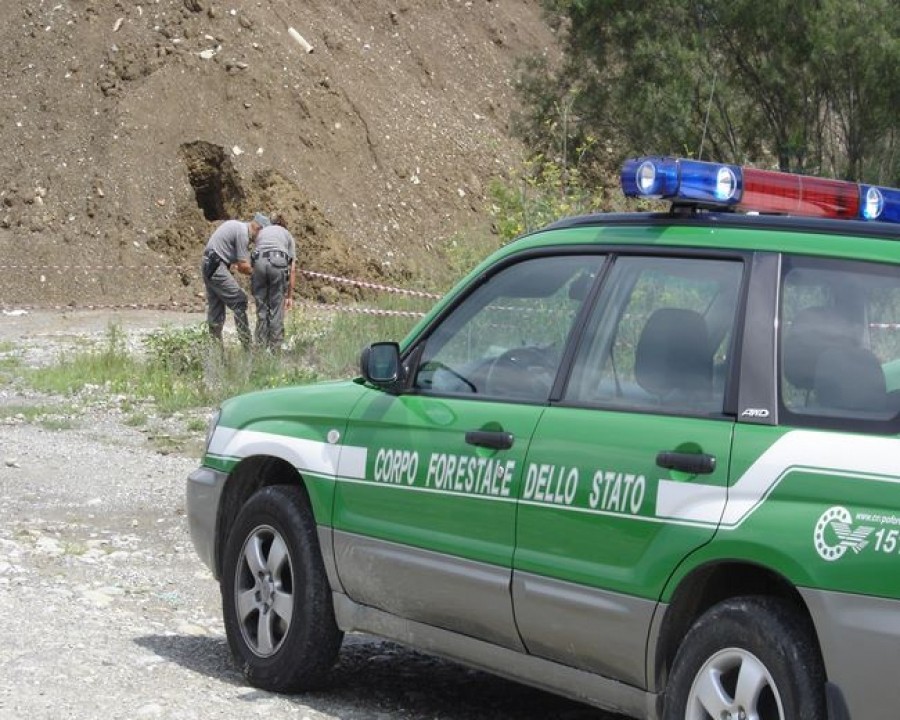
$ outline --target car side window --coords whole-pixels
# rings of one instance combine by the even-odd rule
[[[459,304],[430,334],[425,344],[413,383],[414,389],[445,394],[470,394],[495,399],[511,399],[528,402],[547,401],[573,323],[603,262],[601,255],[562,255],[529,259],[505,267],[489,278]]]
[[[703,415],[722,413],[735,319],[743,273],[743,263],[739,261],[692,258],[651,257],[619,257],[616,261],[587,325],[586,332],[578,351],[564,400],[571,403]]]
[[[780,395],[783,415],[789,424],[827,426],[839,421],[844,427],[855,422],[884,422],[894,417],[900,409],[900,274],[895,266],[789,257],[783,263],[780,328]]]

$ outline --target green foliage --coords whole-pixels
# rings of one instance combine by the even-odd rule
[[[900,185],[900,159],[897,146],[899,142],[896,111],[900,104],[900,36],[898,15],[894,3],[883,0],[867,0],[863,3],[825,2],[820,13],[821,22],[813,29],[814,63],[819,75],[826,80],[828,117],[832,119],[836,131],[831,143],[824,148],[824,160],[839,169],[845,164],[847,169],[842,174],[849,178],[883,184]]]
[[[99,345],[60,355],[53,365],[28,371],[24,380],[38,390],[57,394],[91,396],[123,395],[122,409],[130,412],[125,424],[140,426],[147,422],[147,402],[163,413],[173,413],[184,409],[213,406],[230,396],[258,389],[313,382],[321,379],[353,376],[357,373],[359,353],[364,345],[375,340],[402,338],[419,317],[309,311],[304,308],[289,313],[283,351],[276,353],[260,350],[247,351],[227,341],[224,346],[211,341],[204,324],[180,328],[165,327],[147,335],[141,350],[129,350],[125,332],[118,326],[112,325]],[[422,312],[431,302],[404,298],[388,298],[382,305],[406,305],[406,311]]]
[[[570,167],[539,154],[524,163],[521,168],[513,172],[510,180],[506,182],[495,180],[489,187],[495,227],[501,239],[505,243],[520,235],[537,229],[562,217],[602,210],[606,205],[603,185],[590,186],[582,179],[581,170],[576,166]]]
[[[193,418],[188,421],[186,425],[186,429],[191,432],[200,432],[206,430],[206,420],[198,418]]]
[[[23,365],[22,358],[17,355],[13,349],[9,348],[5,349],[0,349],[0,383],[15,383],[21,375],[21,369]]]
[[[887,0],[863,0],[854,4],[838,0],[774,0],[764,3],[747,0],[725,3],[708,0],[666,0],[638,4],[627,0],[544,0],[545,9],[563,32],[565,60],[559,68],[550,68],[544,60],[523,64],[519,88],[530,110],[515,126],[533,149],[572,161],[589,135],[605,141],[588,147],[583,167],[591,172],[634,154],[671,154],[776,167],[780,169],[894,184],[900,182],[896,110],[900,93],[900,16]]]
[[[149,419],[146,413],[142,412],[135,412],[130,414],[125,418],[124,423],[126,426],[133,427],[143,427],[147,425]]]
[[[56,364],[50,367],[37,369],[28,374],[28,380],[33,386],[42,391],[60,394],[69,394],[85,389],[85,385],[103,385],[109,392],[120,393],[126,391],[131,382],[131,376],[135,369],[126,347],[126,336],[118,326],[112,325],[108,329],[103,342],[99,347],[89,348],[71,353],[60,354]]]
[[[42,428],[51,432],[62,430],[66,430],[75,428],[76,424],[72,418],[68,417],[45,417],[40,419],[39,423]]]
[[[151,332],[144,340],[144,345],[151,364],[176,374],[187,374],[201,372],[209,355],[212,339],[203,323],[182,328],[164,328]]]
[[[383,296],[370,305],[356,307],[349,306],[338,312],[321,312],[306,308],[294,309],[286,329],[286,344],[288,351],[302,358],[309,367],[315,367],[318,374],[329,379],[358,375],[360,351],[369,343],[380,340],[402,340],[419,319],[419,314],[425,312],[432,304],[432,300],[399,296]],[[415,313],[415,315],[402,315],[388,314],[393,312]],[[362,312],[369,309],[376,312]]]
[[[443,249],[443,254],[447,265],[446,278],[440,290],[447,291],[486,257],[501,246],[508,237],[497,224],[497,234],[483,235],[470,235],[456,234],[447,240]],[[493,196],[494,190],[493,185],[489,190]],[[499,219],[495,211],[495,221]]]
[[[0,407],[0,419],[20,417],[28,422],[33,422],[41,420],[48,417],[56,417],[68,415],[73,411],[70,407],[50,405],[8,404]]]

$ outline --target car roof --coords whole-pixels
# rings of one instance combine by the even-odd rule
[[[857,220],[843,220],[770,214],[751,214],[735,212],[717,212],[675,206],[670,212],[594,213],[564,218],[550,224],[535,233],[570,228],[624,226],[688,227],[692,226],[701,227],[735,228],[759,230],[774,230],[853,237],[866,237],[889,240],[900,240],[900,226],[895,224]]]

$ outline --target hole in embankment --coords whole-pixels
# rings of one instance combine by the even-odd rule
[[[239,176],[224,148],[204,141],[181,144],[180,153],[187,167],[189,181],[194,191],[198,206],[208,221],[223,220],[237,215],[244,196]]]

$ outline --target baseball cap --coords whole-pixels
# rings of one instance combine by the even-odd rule
[[[270,226],[271,222],[268,216],[262,213],[258,212],[253,216],[253,221],[257,223],[261,227],[265,227]]]

